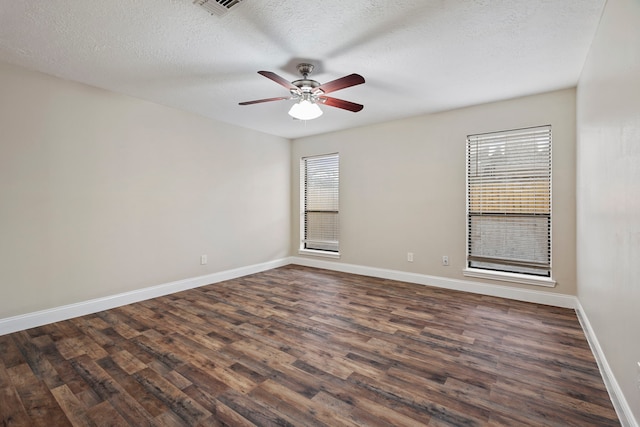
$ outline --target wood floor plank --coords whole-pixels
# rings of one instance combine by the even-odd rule
[[[81,377],[85,380],[101,399],[107,400],[110,404],[130,425],[149,426],[153,425],[153,416],[146,411],[140,402],[126,392],[126,390],[94,361],[87,356],[82,356],[73,361],[72,365]]]
[[[30,423],[30,418],[25,409],[16,388],[13,384],[3,363],[0,362],[0,425],[5,426],[28,426]]]
[[[332,424],[326,424],[317,418],[313,402],[308,398],[273,380],[267,380],[251,392],[250,396],[263,404],[263,406],[274,408],[279,413],[289,422],[294,425],[316,426],[320,427],[329,426]]]
[[[26,361],[20,352],[14,341],[11,339],[12,335],[5,335],[0,337],[0,360],[5,368],[10,368],[19,364],[26,363]]]
[[[57,387],[63,384],[62,380],[47,358],[43,353],[29,338],[28,334],[24,331],[18,332],[14,335],[14,341],[36,377],[44,381],[51,388]]]
[[[326,423],[347,426],[358,427],[364,425],[371,426],[388,427],[392,426],[387,422],[368,413],[355,408],[350,404],[328,393],[321,391],[312,400],[317,408],[316,410],[316,417]]]
[[[230,389],[217,397],[219,401],[231,409],[242,417],[259,426],[285,426],[290,427],[294,425],[278,414],[274,412],[269,408],[257,401],[252,399],[248,396]]]
[[[424,411],[419,410],[411,405],[407,405],[401,402],[391,394],[378,392],[373,388],[361,387],[357,381],[349,381],[345,382],[321,369],[316,368],[301,361],[296,361],[294,365],[301,370],[313,376],[323,390],[340,399],[346,401],[351,401],[353,396],[366,398],[383,408],[389,408],[411,419],[417,420],[422,425],[427,425],[430,419],[430,415]]]
[[[423,423],[400,413],[391,408],[380,405],[362,396],[352,395],[354,396],[350,396],[349,400],[354,406],[359,408],[363,411],[367,412],[392,426],[401,426],[414,427],[423,426]]]
[[[7,373],[11,382],[12,383],[29,418],[30,424],[34,426],[48,426],[52,425],[67,426],[72,425],[68,418],[60,407],[49,389],[44,382],[39,380],[28,364],[21,364],[8,369]]]
[[[0,337],[0,425],[15,426],[53,425],[140,426],[489,426],[620,426],[589,346],[573,310],[298,266],[287,266]]]
[[[87,414],[96,426],[97,427],[107,427],[126,426],[131,425],[128,421],[123,418],[108,401],[103,401],[87,410]]]
[[[225,384],[209,375],[208,370],[204,370],[197,367],[188,364],[178,367],[177,371],[185,378],[192,382],[195,385],[187,389],[194,387],[206,393],[214,398],[226,391],[229,387]]]
[[[228,406],[221,402],[217,402],[216,407],[216,418],[221,421],[224,425],[242,427],[256,427],[261,425],[259,424],[255,424]]]
[[[149,368],[143,371],[136,372],[133,376],[143,387],[148,392],[164,403],[167,408],[169,409],[188,425],[194,425],[211,415],[209,411],[199,404],[191,399],[180,390],[164,378]]]
[[[94,426],[93,422],[87,413],[86,409],[82,403],[69,388],[66,384],[51,390],[52,394],[70,422],[74,426]]]
[[[130,396],[135,396],[137,403],[153,417],[156,417],[164,412],[166,408],[162,401],[158,397],[152,393],[148,393],[146,389],[136,379],[133,375],[141,370],[137,370],[130,374],[120,368],[120,367],[110,356],[97,361],[97,364],[110,376],[112,380]],[[144,369],[149,369],[146,365]]]

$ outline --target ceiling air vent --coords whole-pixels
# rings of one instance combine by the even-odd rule
[[[223,16],[227,14],[231,9],[239,5],[243,0],[194,0],[193,3],[203,8],[212,15]]]

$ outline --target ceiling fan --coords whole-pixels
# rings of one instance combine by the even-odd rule
[[[309,120],[314,119],[322,115],[322,111],[317,104],[323,104],[329,106],[343,109],[354,112],[357,112],[363,109],[363,105],[336,98],[325,96],[328,93],[365,83],[365,79],[361,76],[354,73],[332,81],[322,84],[314,80],[308,78],[313,70],[314,66],[308,63],[301,63],[297,65],[297,69],[303,78],[290,82],[275,73],[268,71],[258,71],[258,73],[270,79],[284,87],[290,91],[291,96],[262,99],[238,103],[241,105],[248,105],[267,102],[292,99],[297,101],[291,108],[289,113],[292,117],[302,120]]]

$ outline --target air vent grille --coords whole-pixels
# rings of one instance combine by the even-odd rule
[[[203,8],[212,15],[223,16],[227,14],[231,9],[239,5],[243,0],[194,0],[193,3]]]

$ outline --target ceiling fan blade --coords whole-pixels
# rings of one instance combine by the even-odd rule
[[[325,93],[328,93],[353,86],[365,83],[365,79],[360,75],[355,73],[326,83],[324,83],[314,90],[320,90]]]
[[[364,106],[360,104],[355,103],[331,97],[326,97],[322,96],[318,99],[325,105],[326,105],[343,109],[348,110],[353,112],[357,112],[362,110]]]
[[[273,101],[286,100],[291,99],[291,97],[276,97],[274,98],[261,99],[257,100],[249,101],[239,103],[239,105],[249,105]]]
[[[293,84],[282,77],[272,72],[268,71],[258,71],[258,73],[270,79],[286,88],[290,90],[298,91],[300,89],[294,85]]]

